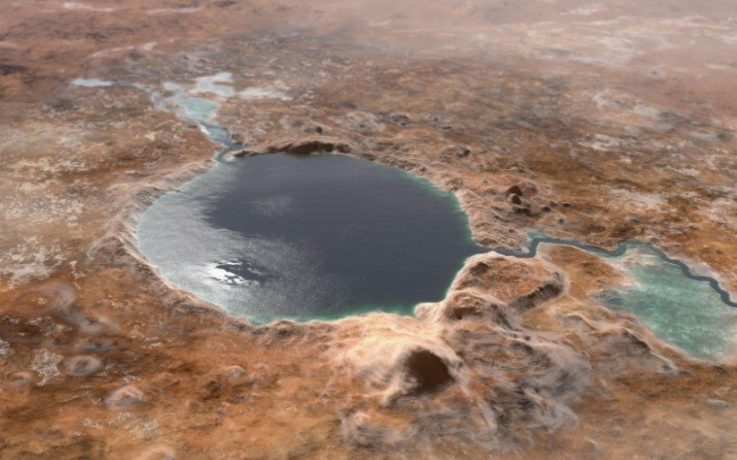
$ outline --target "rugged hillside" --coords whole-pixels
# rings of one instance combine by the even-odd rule
[[[456,193],[469,216],[475,240],[489,247],[519,247],[531,230],[608,247],[628,238],[649,241],[701,270],[711,270],[727,289],[737,292],[737,167],[735,157],[737,118],[737,6],[724,0],[684,6],[683,2],[609,0],[594,5],[581,1],[328,1],[195,0],[191,2],[127,0],[71,2],[14,2],[0,14],[0,263],[0,450],[6,458],[81,458],[484,457],[655,456],[720,458],[737,456],[737,369],[734,362],[711,364],[693,361],[659,340],[633,316],[604,309],[593,294],[629,280],[603,260],[572,248],[544,248],[536,258],[521,260],[490,252],[469,259],[442,303],[419,305],[413,318],[379,313],[330,323],[278,323],[257,328],[166,284],[138,253],[133,225],[151,200],[211,166],[215,146],[193,125],[155,104],[168,83],[191,84],[197,77],[230,71],[238,96],[223,99],[217,119],[250,154],[333,150],[405,169]]]

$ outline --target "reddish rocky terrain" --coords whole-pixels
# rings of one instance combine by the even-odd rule
[[[694,360],[659,339],[633,315],[607,310],[594,295],[625,280],[615,266],[575,248],[544,246],[536,258],[520,259],[491,252],[469,258],[442,302],[417,306],[414,317],[377,313],[330,322],[251,324],[166,283],[138,252],[135,236],[137,216],[158,196],[212,166],[213,146],[197,127],[158,107],[152,97],[167,81],[185,85],[202,76],[229,71],[238,96],[225,99],[216,119],[245,146],[235,155],[337,151],[405,169],[455,193],[469,217],[475,241],[488,247],[520,247],[531,230],[606,247],[634,239],[650,242],[701,270],[710,270],[727,289],[737,293],[737,52],[737,5],[727,1],[700,2],[607,0],[594,4],[575,0],[475,1],[423,1],[99,0],[79,2],[18,0],[3,7],[0,32],[0,458],[481,458],[666,457],[728,458],[737,456],[737,367],[734,359],[712,364]],[[77,78],[98,79],[86,85],[73,84]]]

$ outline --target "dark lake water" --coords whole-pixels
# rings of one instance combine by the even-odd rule
[[[454,276],[468,256],[485,250],[472,242],[467,219],[453,196],[404,171],[345,156],[326,154],[303,156],[276,154],[245,158],[223,163],[187,184],[182,190],[164,195],[143,214],[137,233],[142,254],[161,270],[162,275],[169,281],[236,314],[261,323],[281,318],[305,320],[316,318],[329,319],[372,310],[411,313],[415,303],[442,299]]]

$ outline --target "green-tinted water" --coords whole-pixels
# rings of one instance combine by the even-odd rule
[[[610,259],[620,268],[630,275],[633,282],[604,293],[600,299],[609,308],[633,312],[658,336],[694,357],[709,360],[722,360],[733,355],[737,345],[737,310],[725,305],[719,295],[708,283],[687,277],[680,268],[645,248],[630,249],[623,255]]]
[[[525,258],[534,257],[540,245],[559,245],[575,247],[605,259],[624,273],[628,279],[624,284],[601,294],[598,300],[611,309],[632,312],[659,337],[692,356],[701,359],[717,361],[733,360],[737,354],[737,304],[715,278],[707,274],[696,273],[684,262],[671,257],[657,247],[641,242],[622,242],[614,249],[608,250],[592,246],[576,241],[550,237],[538,232],[530,232],[527,251],[519,252],[503,248],[496,249],[502,254]]]

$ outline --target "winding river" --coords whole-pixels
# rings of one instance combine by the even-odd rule
[[[540,245],[545,244],[574,247],[602,257],[617,257],[625,255],[631,249],[644,249],[651,252],[664,261],[677,267],[685,277],[691,280],[708,283],[711,288],[717,293],[724,304],[730,307],[737,308],[737,303],[732,300],[729,292],[722,288],[718,280],[711,276],[695,274],[686,263],[668,256],[664,251],[648,243],[637,241],[630,241],[620,242],[613,250],[608,250],[595,246],[585,244],[575,240],[554,238],[546,236],[539,236],[533,233],[525,251],[515,251],[505,247],[498,247],[493,250],[503,255],[521,258],[535,258]]]

